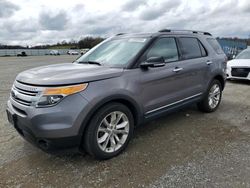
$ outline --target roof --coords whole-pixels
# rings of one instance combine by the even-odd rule
[[[185,30],[174,30],[164,29],[154,33],[120,33],[116,35],[117,37],[121,36],[121,38],[126,37],[155,37],[163,35],[186,35],[191,36],[189,35],[196,36],[198,35],[203,36],[213,36],[210,33],[201,31]]]

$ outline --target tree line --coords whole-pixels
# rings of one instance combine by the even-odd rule
[[[83,38],[78,41],[73,40],[66,42],[68,41],[63,40],[62,42],[58,42],[57,44],[52,44],[40,45],[29,47],[30,46],[12,45],[4,45],[0,43],[0,49],[49,49],[56,48],[61,49],[59,48],[72,49],[78,49],[91,48],[104,40],[106,38],[98,37],[94,37],[88,36]],[[250,45],[250,38],[248,39],[243,39],[235,37],[233,38],[218,38],[220,39],[224,39],[232,41],[245,42],[249,47]]]
[[[4,45],[0,43],[0,49],[47,49],[56,48],[60,49],[61,48],[74,49],[78,49],[91,48],[104,40],[105,40],[105,38],[99,37],[93,37],[89,36],[83,38],[78,41],[73,40],[69,41],[64,40],[55,44],[50,44],[42,45],[30,46],[12,45]]]

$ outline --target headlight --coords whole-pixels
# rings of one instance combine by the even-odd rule
[[[82,84],[70,86],[58,87],[53,87],[47,88],[43,91],[42,96],[41,96],[36,104],[36,107],[45,107],[55,105],[59,103],[62,99],[69,95],[71,95],[78,92],[82,91],[86,89],[88,85],[89,84],[86,83]]]

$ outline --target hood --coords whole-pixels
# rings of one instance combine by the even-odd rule
[[[124,70],[121,68],[111,68],[102,66],[85,64],[65,63],[66,64],[61,64],[44,66],[35,68],[25,71],[21,73],[17,76],[16,80],[24,83],[36,85],[65,85],[81,83],[94,81],[106,79],[120,76]]]
[[[231,67],[235,67],[233,66],[238,67],[250,67],[250,59],[234,59],[230,61],[228,61],[227,65]]]

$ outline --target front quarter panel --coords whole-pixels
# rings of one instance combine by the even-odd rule
[[[86,90],[80,93],[91,105],[93,110],[97,110],[99,109],[95,107],[99,107],[104,104],[111,101],[116,100],[123,99],[132,103],[136,110],[138,116],[141,116],[143,112],[143,108],[141,103],[140,92],[141,90],[138,78],[139,78],[138,73],[139,70],[135,69],[126,69],[122,75],[122,76],[110,79],[103,80],[92,82],[90,82]]]

